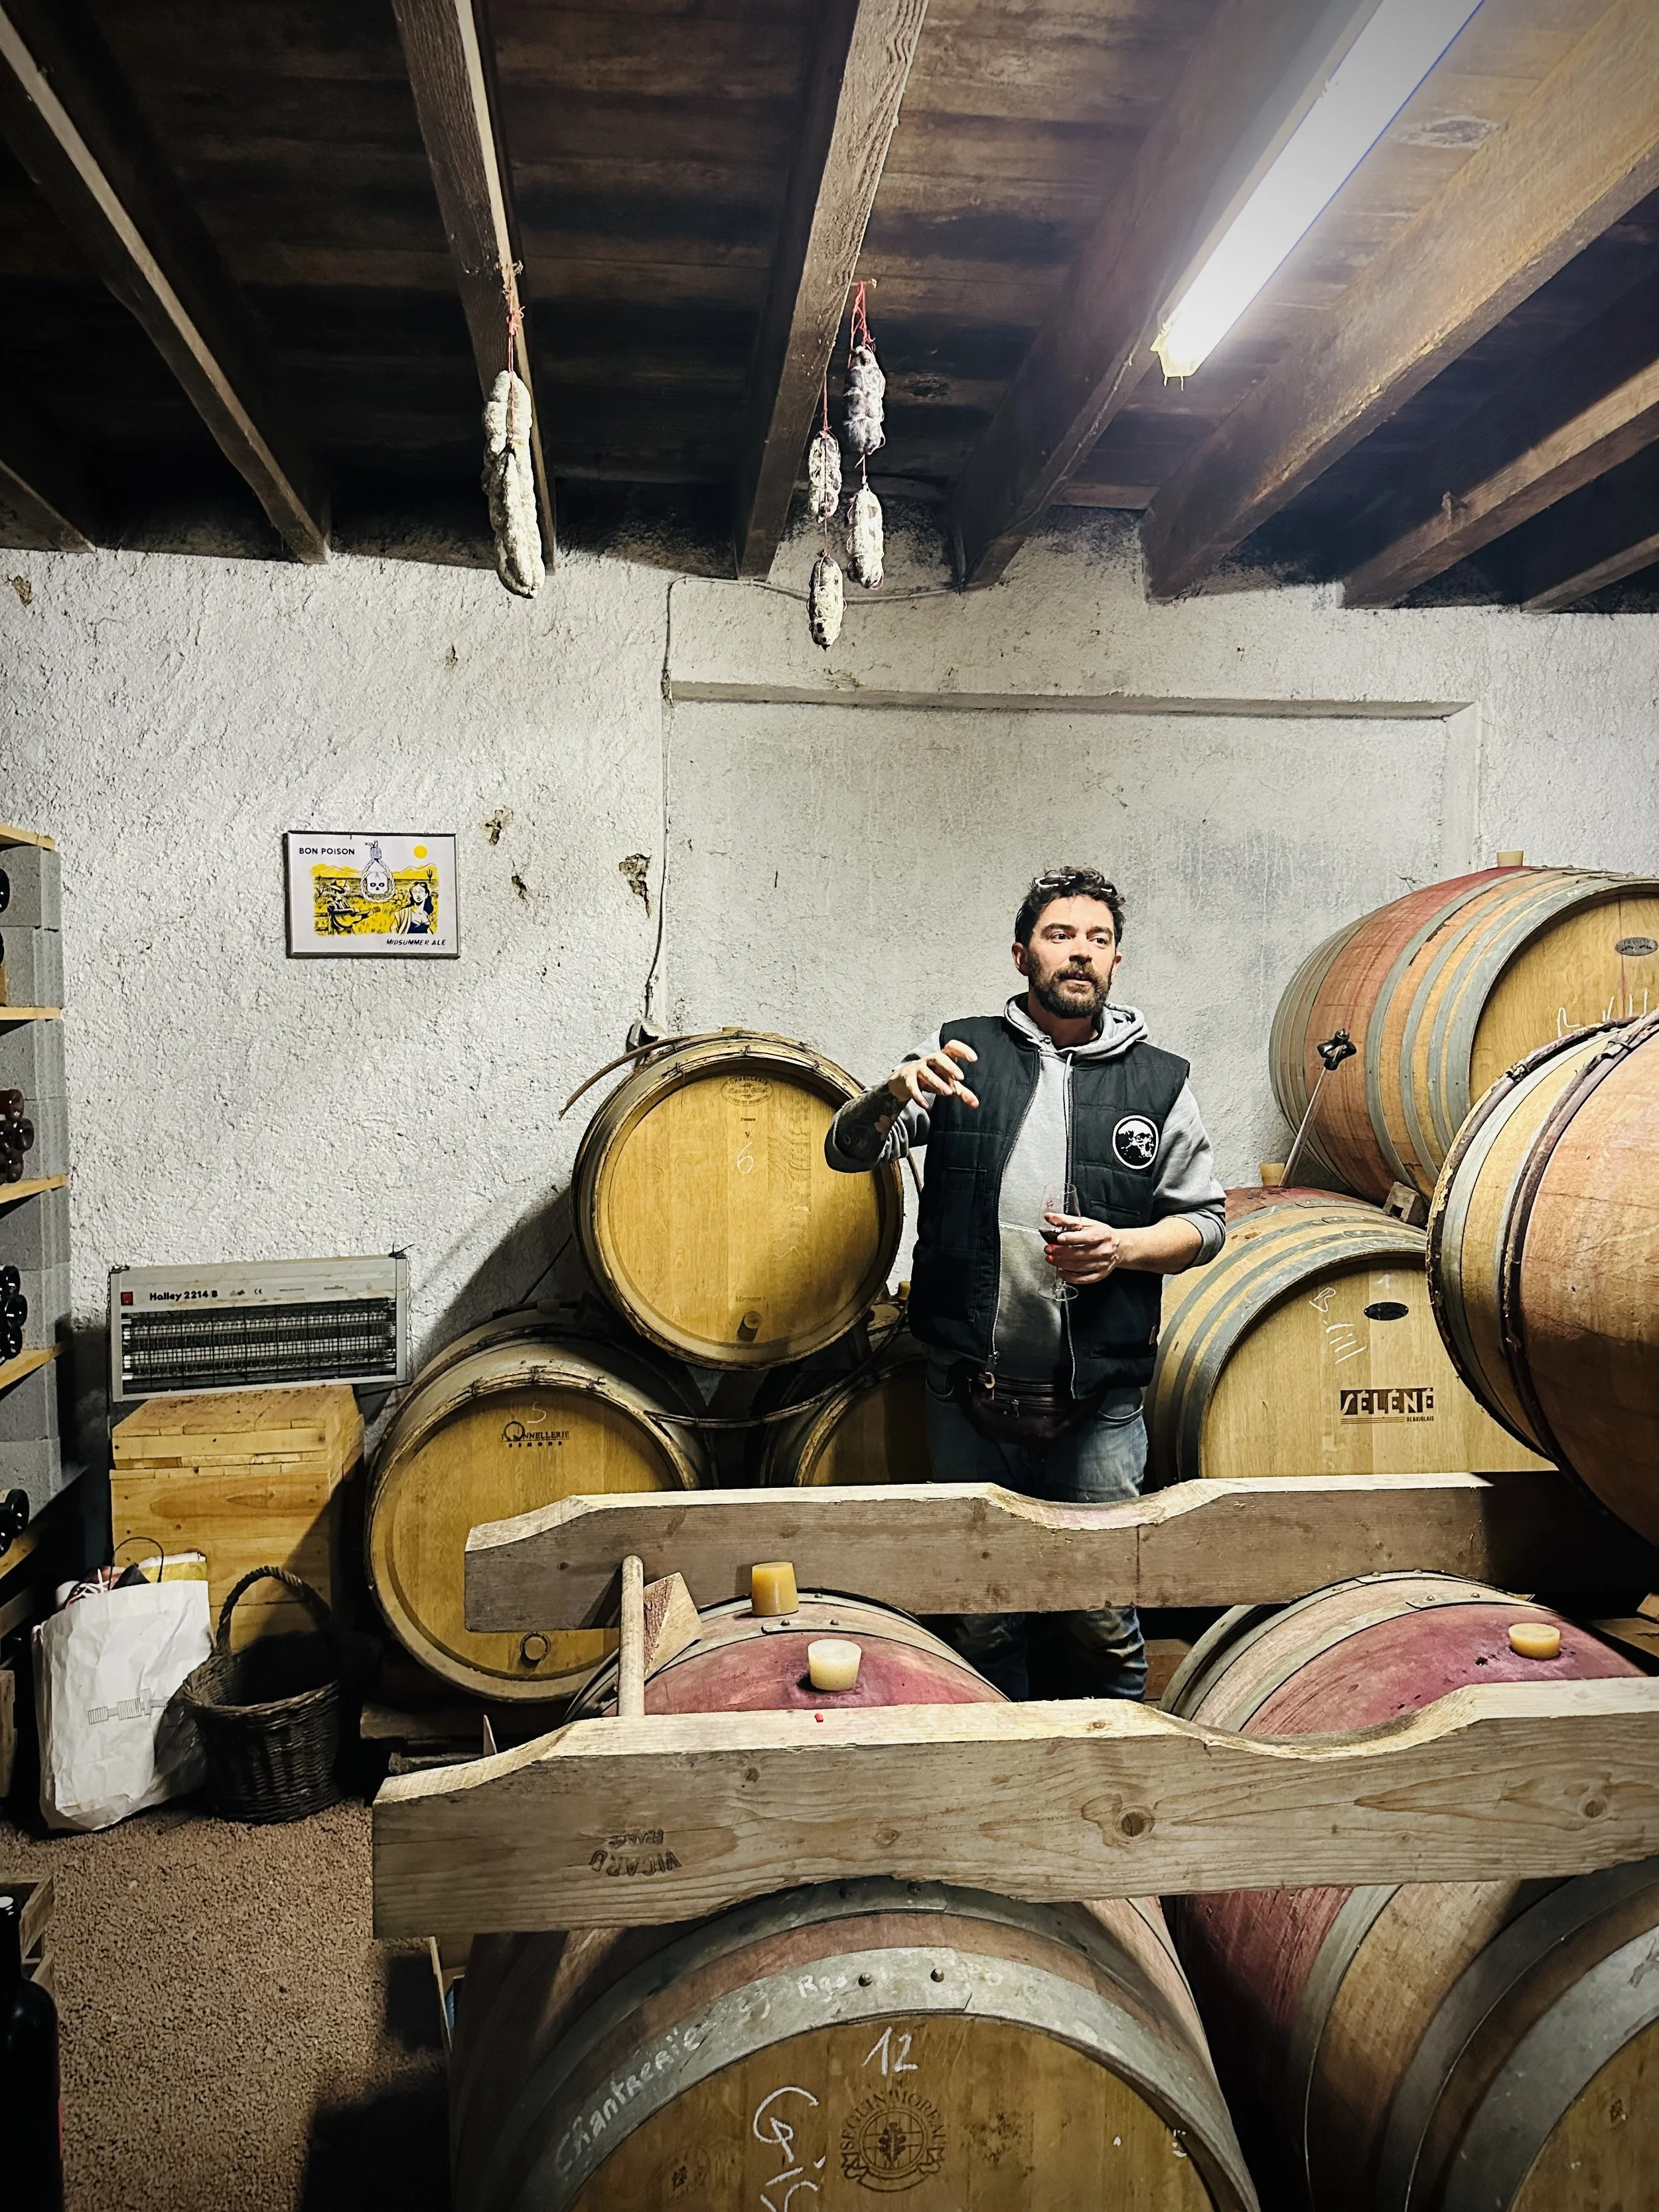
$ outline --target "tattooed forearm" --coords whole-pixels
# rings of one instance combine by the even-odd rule
[[[840,1110],[834,1127],[836,1146],[847,1156],[873,1166],[880,1158],[889,1133],[902,1109],[902,1103],[884,1084],[855,1099]]]

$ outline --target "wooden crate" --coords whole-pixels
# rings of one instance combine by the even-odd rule
[[[345,1385],[331,1384],[151,1399],[117,1425],[112,1433],[112,1504],[115,1542],[131,1540],[129,1556],[137,1559],[140,1540],[159,1542],[168,1553],[200,1550],[207,1559],[210,1604],[215,1620],[224,1597],[242,1575],[258,1565],[279,1565],[301,1576],[334,1604],[348,1597],[353,1585],[349,1553],[354,1522],[352,1477],[362,1459],[363,1428],[353,1392]],[[308,1613],[274,1583],[256,1586],[237,1608],[234,1641],[239,1647],[258,1634],[299,1632],[310,1625]]]

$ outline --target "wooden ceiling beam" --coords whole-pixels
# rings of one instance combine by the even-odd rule
[[[1152,361],[1151,345],[1174,289],[1206,237],[1215,235],[1305,110],[1369,9],[1327,0],[1225,0],[1065,283],[993,419],[970,455],[953,492],[950,523],[959,579],[970,586],[997,582],[1047,506],[1062,500],[1062,488],[1133,392]]]
[[[1617,0],[1516,112],[1327,310],[1315,338],[1281,362],[1158,491],[1143,528],[1148,592],[1167,599],[1200,582],[1259,525],[1271,518],[1659,183],[1659,12],[1650,0]]]
[[[1346,575],[1345,599],[1350,605],[1387,607],[1659,441],[1659,299],[1644,285],[1540,361],[1528,363],[1471,422],[1459,426],[1410,477],[1410,486],[1389,495],[1376,518],[1361,518],[1355,534],[1382,545]]]
[[[495,78],[494,49],[482,0],[392,0],[418,118],[483,394],[507,363],[507,318],[520,313],[518,228]],[[518,334],[518,372],[532,392],[532,450],[546,567],[555,564],[556,521],[553,485],[543,453],[541,407],[535,392],[529,335],[521,321]]]
[[[733,507],[734,561],[739,578],[764,579],[787,529],[790,506],[889,149],[926,10],[927,0],[823,0],[780,228],[747,383]]]
[[[76,553],[92,550],[90,499],[78,471],[54,444],[30,428],[21,408],[9,394],[0,404],[0,542],[12,548]]]
[[[1504,564],[1507,595],[1534,612],[1565,610],[1592,593],[1659,563],[1659,445],[1653,446],[1553,508],[1517,537]]]
[[[276,531],[300,560],[316,563],[328,557],[327,514],[321,468],[309,444],[274,398],[264,364],[269,349],[206,231],[167,168],[113,60],[76,0],[0,0],[0,131],[110,290],[146,331],[227,458],[250,485]]]

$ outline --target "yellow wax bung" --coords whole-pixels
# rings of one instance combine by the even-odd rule
[[[1540,1660],[1551,1660],[1559,1656],[1561,1646],[1560,1630],[1554,1626],[1539,1621],[1521,1621],[1511,1625],[1509,1631],[1509,1639],[1512,1650],[1520,1656]]]
[[[861,1647],[854,1641],[828,1638],[810,1642],[807,1648],[809,1675],[813,1688],[825,1692],[851,1690],[856,1684],[861,1656]]]
[[[751,1607],[754,1614],[769,1616],[788,1614],[797,1609],[799,1600],[794,1569],[791,1562],[773,1562],[751,1566]]]

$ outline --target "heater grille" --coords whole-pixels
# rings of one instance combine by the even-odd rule
[[[401,1255],[183,1268],[118,1268],[110,1278],[112,1398],[123,1401],[155,1395],[289,1383],[346,1382],[391,1387],[408,1380],[407,1269]]]

